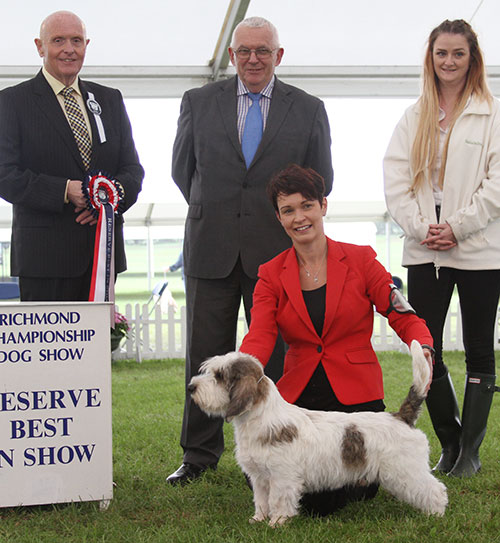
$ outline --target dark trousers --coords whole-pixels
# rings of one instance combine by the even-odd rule
[[[408,266],[408,299],[418,316],[425,320],[433,338],[436,357],[433,379],[443,376],[446,371],[442,355],[444,326],[453,290],[456,284],[459,296],[462,324],[463,339],[467,371],[489,374],[495,374],[494,330],[498,316],[498,306],[500,291],[500,270],[460,270],[445,267],[439,268],[438,278],[433,264]]]
[[[186,387],[194,375],[198,374],[201,363],[209,357],[235,351],[238,316],[242,298],[244,306],[246,319],[250,324],[250,312],[256,280],[246,275],[239,260],[229,277],[221,279],[201,279],[186,275],[187,344],[186,351]],[[223,426],[222,418],[207,417],[192,401],[190,395],[186,393],[181,439],[181,445],[184,450],[184,461],[200,466],[213,465],[217,463],[224,449]],[[284,348],[283,341],[279,337],[274,352],[265,369],[266,374],[275,381],[281,376],[283,370]]]
[[[19,277],[20,297],[21,301],[88,301],[92,274],[92,266],[91,264],[84,275],[78,277],[62,278],[30,277]]]

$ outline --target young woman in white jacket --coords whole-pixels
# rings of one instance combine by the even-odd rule
[[[496,324],[500,287],[500,105],[488,90],[483,59],[476,35],[468,23],[462,20],[446,20],[431,32],[424,61],[423,88],[419,101],[407,110],[395,129],[384,160],[385,192],[389,212],[404,231],[403,265],[408,268],[408,299],[420,317],[425,319],[434,339],[435,355],[434,379],[426,401],[433,425],[442,446],[442,455],[435,469],[456,476],[469,476],[480,470],[479,447],[484,437],[495,385],[494,328]],[[456,285],[460,299],[466,364],[466,388],[461,418],[451,378],[442,357],[443,329],[453,290]]]

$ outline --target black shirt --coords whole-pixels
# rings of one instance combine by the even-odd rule
[[[329,382],[325,371],[321,360],[295,405],[315,410],[351,412],[358,411],[383,411],[385,406],[382,400],[377,400],[360,404],[350,405],[344,405],[337,398]],[[321,337],[323,329],[326,306],[326,284],[317,289],[310,291],[302,291],[305,303],[307,309],[312,323],[319,337]]]

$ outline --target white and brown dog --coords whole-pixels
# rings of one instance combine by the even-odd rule
[[[300,408],[285,401],[272,381],[264,375],[262,365],[252,356],[236,352],[214,357],[204,362],[200,374],[192,378],[188,390],[196,404],[209,415],[223,417],[234,424],[237,461],[251,481],[254,493],[255,514],[250,521],[263,521],[268,519],[271,526],[282,524],[289,518],[298,514],[299,501],[303,493],[339,488],[349,484],[377,482],[394,496],[429,514],[443,515],[448,501],[446,486],[432,475],[429,466],[429,448],[426,436],[415,425],[430,377],[430,368],[418,342],[414,341],[411,346],[413,362],[413,384],[398,413],[370,412],[350,413],[314,411]]]

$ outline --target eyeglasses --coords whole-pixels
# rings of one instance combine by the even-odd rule
[[[255,49],[251,49],[243,47],[241,47],[235,51],[236,56],[241,60],[246,60],[250,58],[253,51],[258,59],[265,59],[269,58],[276,49],[271,50],[263,47]]]

